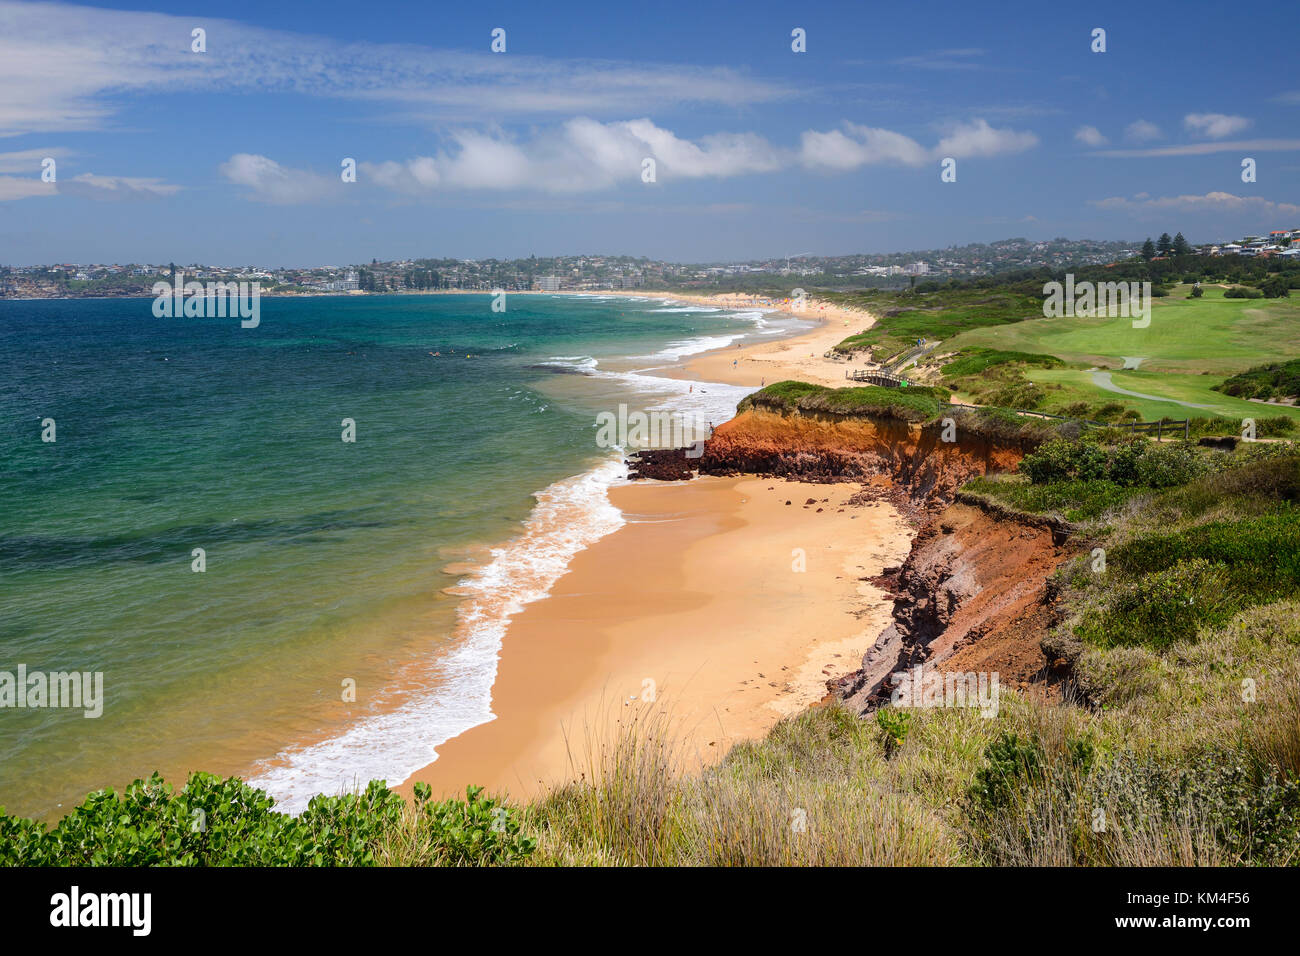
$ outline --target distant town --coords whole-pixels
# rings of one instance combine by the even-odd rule
[[[481,259],[421,258],[305,268],[164,263],[91,264],[77,263],[0,267],[0,298],[37,298],[150,296],[155,282],[170,281],[179,273],[185,282],[259,282],[264,295],[391,293],[437,291],[602,291],[636,289],[758,289],[792,278],[820,288],[901,288],[923,276],[929,279],[963,278],[1042,268],[1053,270],[1108,263],[1133,257],[1190,253],[1252,257],[1300,257],[1300,229],[1288,229],[1213,244],[1189,245],[1179,233],[1176,241],[1163,234],[1158,248],[1152,243],[1058,239],[1040,242],[1019,238],[940,249],[868,255],[824,256],[801,254],[743,262],[684,264],[628,256],[582,255],[501,260]]]

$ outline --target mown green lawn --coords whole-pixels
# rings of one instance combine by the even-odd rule
[[[1120,369],[1126,357],[1142,357],[1141,369],[1168,372],[1215,373],[1220,377],[1205,376],[1207,388],[1229,375],[1256,365],[1300,356],[1300,296],[1270,300],[1223,299],[1223,288],[1207,287],[1201,300],[1187,298],[1190,286],[1178,286],[1168,297],[1155,299],[1149,328],[1134,329],[1130,318],[1063,318],[1039,319],[966,331],[945,342],[942,351],[969,346],[982,346],[1006,350],[1049,353],[1067,361]]]
[[[1111,371],[1111,381],[1118,387],[1134,392],[1210,406],[1202,409],[1189,408],[1172,401],[1162,402],[1115,393],[1096,386],[1088,370],[1076,368],[1027,370],[1027,378],[1036,383],[1049,386],[1060,386],[1061,391],[1050,389],[1051,402],[1115,401],[1138,410],[1147,422],[1166,416],[1175,419],[1216,415],[1239,419],[1250,417],[1257,419],[1283,414],[1300,420],[1300,407],[1252,402],[1234,398],[1212,390],[1226,376],[1133,371]]]
[[[1027,377],[1035,383],[1053,386],[1050,401],[1115,401],[1139,410],[1145,418],[1217,415],[1238,418],[1284,415],[1300,418],[1300,409],[1236,399],[1212,390],[1230,375],[1258,365],[1300,356],[1300,296],[1273,300],[1224,299],[1221,287],[1206,287],[1202,299],[1189,299],[1190,286],[1179,286],[1167,297],[1155,300],[1149,328],[1133,329],[1131,318],[1063,318],[1039,319],[966,331],[945,342],[940,351],[975,346],[1053,355],[1073,364],[1073,368],[1028,370]],[[1094,383],[1090,368],[1110,371],[1113,384],[1130,391],[1209,406],[1203,409],[1114,393]],[[1142,358],[1138,371],[1120,371],[1127,358]]]

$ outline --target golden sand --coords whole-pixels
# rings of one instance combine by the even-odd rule
[[[497,719],[472,729],[439,748],[439,759],[413,776],[401,790],[422,779],[447,796],[473,783],[521,797],[576,776],[584,765],[589,737],[601,737],[628,708],[667,707],[695,765],[720,758],[733,743],[762,736],[780,719],[824,698],[826,679],[852,670],[887,620],[890,608],[881,591],[864,579],[905,558],[911,532],[887,502],[848,507],[854,484],[819,485],[770,479],[704,477],[688,483],[644,483],[616,488],[610,495],[629,523],[578,555],[549,596],[518,613],[505,637],[491,704]]]
[[[405,781],[402,791],[423,780],[444,796],[460,792],[471,783],[523,797],[582,774],[594,739],[606,738],[620,716],[645,707],[666,708],[695,767],[719,759],[738,741],[761,737],[779,720],[825,698],[827,680],[852,670],[888,620],[891,604],[867,579],[905,559],[912,532],[892,506],[882,501],[857,506],[846,503],[861,486],[848,484],[819,485],[773,479],[703,477],[687,483],[646,482],[615,488],[610,495],[629,523],[578,555],[547,598],[523,608],[505,635],[492,697],[493,719],[440,746],[438,759]],[[795,315],[819,323],[813,331],[779,341],[704,353],[663,374],[753,387],[789,378],[840,386],[848,364],[822,355],[843,338],[873,325],[874,316],[811,299]],[[742,296],[639,292],[631,293],[734,308],[765,307],[786,310],[790,303]]]

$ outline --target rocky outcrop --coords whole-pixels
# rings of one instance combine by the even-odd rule
[[[888,700],[893,686],[889,675],[920,664],[957,672],[997,672],[1002,685],[1016,686],[1052,676],[1041,643],[1057,621],[1057,602],[1051,579],[1056,569],[1078,551],[1067,525],[1052,520],[1010,515],[969,499],[949,504],[919,531],[903,566],[881,583],[894,597],[893,621],[864,656],[859,670],[828,683],[832,693],[862,713]]]
[[[914,517],[919,527],[906,563],[874,581],[894,597],[893,619],[852,674],[827,682],[832,693],[863,714],[890,699],[890,675],[920,663],[963,672],[998,672],[1001,684],[1015,686],[1051,676],[1051,664],[1040,647],[1057,620],[1056,600],[1051,579],[1056,569],[1082,546],[1071,543],[1071,528],[1063,522],[1023,515],[960,493],[958,488],[975,476],[1013,470],[1038,441],[1016,435],[996,437],[960,417],[945,431],[944,421],[921,424],[893,418],[856,417],[750,408],[720,427],[701,449],[646,452],[629,461],[634,477],[677,480],[700,474],[759,474],[814,481],[852,480],[872,486]]]
[[[937,508],[952,500],[958,488],[974,476],[1013,469],[1034,444],[1016,440],[1000,441],[963,426],[960,418],[949,426],[940,421],[923,424],[895,419],[783,413],[754,408],[719,426],[702,449],[643,452],[629,460],[632,477],[679,481],[697,473],[717,475],[749,473],[815,481],[853,480],[869,482],[887,491],[897,492],[913,508]]]

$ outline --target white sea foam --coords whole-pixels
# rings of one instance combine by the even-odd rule
[[[462,601],[454,640],[422,666],[398,705],[372,713],[336,736],[312,745],[288,749],[256,768],[249,782],[273,795],[280,809],[299,813],[316,793],[332,794],[359,788],[373,778],[397,783],[437,759],[436,748],[467,730],[495,719],[490,702],[502,641],[512,617],[530,603],[544,598],[567,570],[574,556],[626,522],[609,498],[608,488],[627,479],[621,457],[604,462],[582,474],[556,482],[536,495],[537,502],[518,536],[492,551],[491,559],[461,582]],[[733,417],[736,405],[752,388],[668,378],[652,374],[653,368],[622,372],[603,370],[592,355],[553,356],[542,364],[569,367],[618,382],[645,411],[667,411],[701,423],[721,423]],[[682,340],[644,358],[666,362],[731,344],[747,333],[737,332]],[[793,320],[767,320],[768,309],[735,312],[763,332],[792,332],[804,324]],[[724,310],[696,307],[651,310],[677,312],[719,312]]]
[[[683,358],[720,348],[724,348],[744,337],[745,333],[738,332],[729,334],[702,336],[670,343],[658,352],[647,355],[638,356],[634,358],[654,361],[677,361]]]
[[[518,537],[492,550],[492,558],[460,584],[464,594],[455,639],[420,674],[427,688],[408,693],[396,708],[361,719],[343,733],[310,746],[286,750],[257,768],[248,782],[272,794],[281,810],[299,813],[316,793],[333,794],[364,786],[371,778],[397,782],[437,759],[436,747],[473,727],[495,719],[490,704],[502,640],[512,616],[528,604],[546,596],[575,555],[624,524],[622,513],[609,501],[608,489],[626,478],[626,465],[612,458],[582,474],[556,482],[536,495],[537,502]]]
[[[693,305],[685,306],[668,306],[650,310],[649,311],[655,313],[715,313],[723,311],[723,309],[716,307]]]
[[[536,364],[543,366],[574,369],[581,371],[595,369],[599,363],[594,357],[583,355],[581,356],[552,356],[547,360]]]

